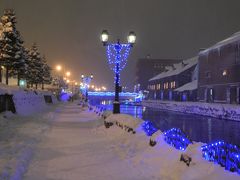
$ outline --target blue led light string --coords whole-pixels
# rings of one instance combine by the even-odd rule
[[[203,158],[204,158],[209,161],[213,162],[222,166],[223,167],[225,167],[225,169],[232,172],[238,172],[236,173],[240,174],[240,147],[238,146],[226,143],[223,141],[217,141],[219,142],[210,143],[201,147],[202,153]]]
[[[120,83],[120,71],[122,71],[125,67],[127,63],[127,59],[130,53],[131,45],[129,44],[125,44],[116,43],[112,44],[108,44],[107,47],[107,55],[108,63],[110,67],[110,69],[114,71],[115,75],[117,73],[119,77],[118,78],[118,82],[116,82],[116,77],[114,78],[114,82],[116,83]],[[117,62],[119,66],[118,67],[119,69],[117,70]]]
[[[107,55],[108,63],[111,69],[115,72],[116,72],[115,64],[118,62],[119,62],[119,71],[122,71],[126,65],[127,61],[127,59],[130,53],[131,45],[129,44],[120,44],[116,43],[114,44],[109,44],[106,46],[107,50]],[[118,53],[119,51],[119,55]]]
[[[188,145],[192,143],[188,138],[180,129],[176,128],[173,128],[165,132],[164,133],[164,140],[170,145],[174,147],[179,150],[183,150],[184,151],[188,146]]]
[[[142,128],[147,136],[152,136],[152,134],[153,134],[158,130],[151,121],[145,121],[141,124]]]

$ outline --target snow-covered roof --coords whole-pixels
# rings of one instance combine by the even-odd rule
[[[171,76],[180,74],[181,73],[192,67],[198,63],[198,59],[197,57],[193,57],[193,58],[185,60],[184,60],[180,63],[174,64],[170,69],[170,66],[166,67],[167,71],[161,73],[154,77],[149,80],[150,81],[156,80]]]
[[[240,31],[235,33],[234,34],[226,39],[223,40],[210,47],[205,50],[201,51],[201,53],[206,53],[210,50],[219,48],[225,45],[235,42],[240,41]]]
[[[189,91],[197,89],[198,84],[198,80],[195,80],[182,86],[174,90],[175,91],[181,92],[189,90],[187,91]]]

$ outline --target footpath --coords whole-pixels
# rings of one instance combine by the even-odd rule
[[[52,179],[91,180],[96,180],[135,179],[149,179],[136,169],[131,166],[127,161],[123,161],[116,156],[115,152],[111,146],[111,141],[103,134],[96,134],[92,132],[97,127],[103,124],[103,122],[94,112],[84,111],[81,107],[73,103],[71,104],[65,104],[60,111],[56,112],[55,119],[53,120],[51,128],[37,148],[35,155],[25,176],[24,179],[35,180]]]

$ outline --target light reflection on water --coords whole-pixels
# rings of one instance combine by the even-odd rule
[[[149,120],[153,122],[157,128],[163,131],[170,129],[174,127],[182,129],[189,137],[191,140],[199,142],[206,142],[204,143],[211,142],[217,140],[223,140],[229,143],[240,145],[240,122],[225,120],[220,119],[188,114],[179,113],[168,111],[162,111],[151,108],[148,108],[139,106],[125,105],[121,105],[121,113],[128,114],[145,120]],[[109,110],[112,110],[112,105],[108,103],[105,103],[101,105]]]

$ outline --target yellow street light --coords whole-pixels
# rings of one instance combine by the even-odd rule
[[[57,65],[56,68],[57,71],[61,71],[62,69],[61,65]]]
[[[70,71],[66,72],[66,76],[68,77],[72,74],[69,72]]]

